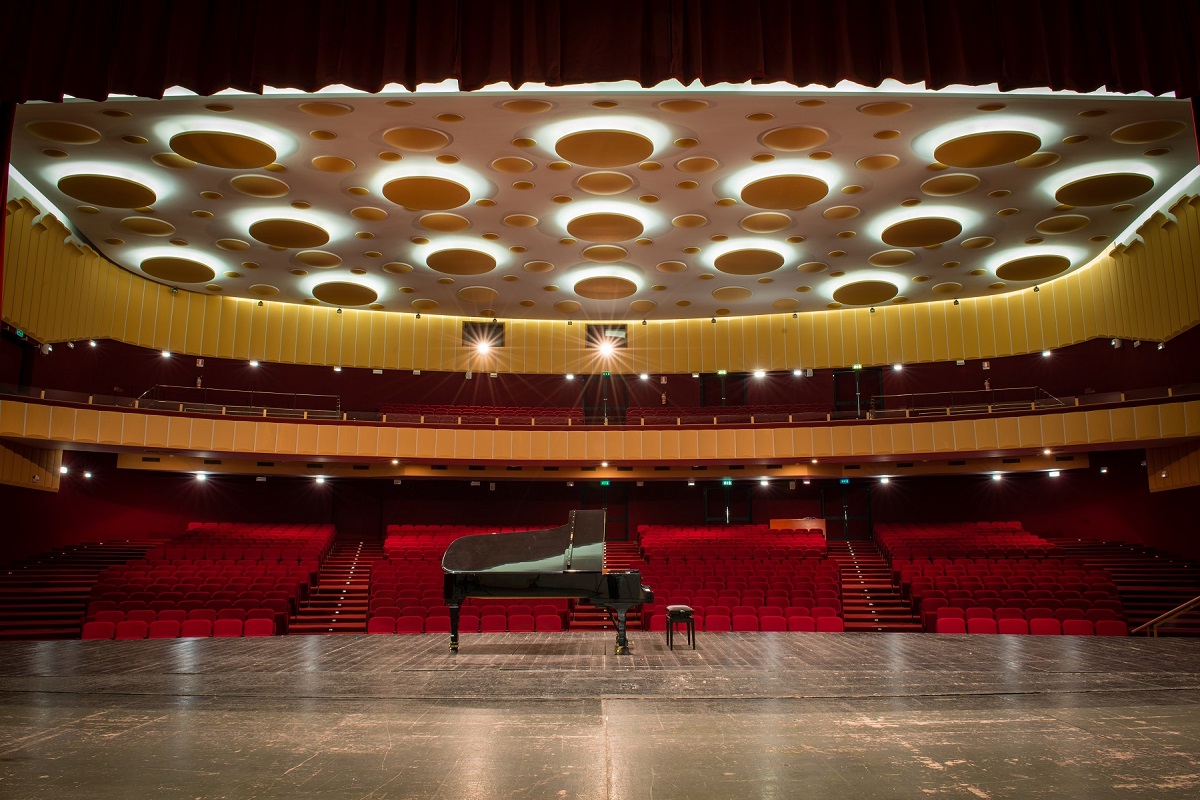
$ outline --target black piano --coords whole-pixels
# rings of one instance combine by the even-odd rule
[[[641,584],[640,571],[605,572],[603,568],[605,525],[605,512],[601,510],[570,511],[570,520],[566,525],[546,530],[465,536],[453,541],[447,549],[443,559],[445,598],[451,614],[451,652],[458,651],[460,607],[466,598],[573,598],[586,600],[615,614],[617,627],[616,654],[627,651],[626,616],[629,608],[653,601],[652,591]]]

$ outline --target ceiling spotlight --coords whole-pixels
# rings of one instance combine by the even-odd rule
[[[261,300],[260,299],[257,303],[258,308],[259,307],[263,307],[264,306],[264,302]]]
[[[890,482],[890,478],[888,476],[884,476],[880,478],[880,483],[883,484],[887,484]]]
[[[606,461],[602,461],[601,463],[601,467],[607,468],[608,466],[608,462]]]
[[[573,381],[575,379],[575,375],[572,373],[568,373],[565,375],[565,379],[569,381]]]
[[[161,352],[161,357],[165,358],[169,358],[173,355],[172,354],[169,350],[164,350],[162,351]]]
[[[89,346],[92,347],[96,347],[98,343],[94,340],[89,340]],[[1160,350],[1161,348],[1161,343],[1160,345]]]
[[[1051,351],[1049,350],[1046,350],[1042,351],[1042,356],[1045,357],[1050,357],[1051,355]]]
[[[1033,292],[1037,293],[1040,292],[1040,287],[1036,285],[1033,288]]]
[[[70,349],[74,349],[75,345],[73,341],[68,341],[66,346]]]
[[[69,468],[65,465],[61,465],[59,469],[61,475],[62,474],[67,474],[69,470]]]
[[[700,376],[700,374],[698,373],[691,373],[691,377],[695,379],[698,379]]]
[[[959,306],[960,304],[960,302],[958,298],[954,299],[953,304],[955,306]]]
[[[765,378],[766,374],[765,370],[759,370],[753,371],[753,377],[758,378]]]
[[[648,380],[650,376],[646,373],[641,373],[638,377],[642,380]]]
[[[606,340],[599,344],[598,349],[599,354],[604,357],[608,357],[612,355],[614,351],[614,344],[610,341]]]
[[[765,478],[761,478],[759,482],[761,486],[765,487],[769,485],[769,480]]]
[[[792,316],[793,319],[797,319],[799,314],[794,312]]]
[[[716,320],[714,316],[710,321],[713,324],[717,323],[716,322]]]
[[[812,458],[811,461],[812,464],[816,464],[818,463],[818,459],[816,458]]]
[[[342,370],[343,369],[339,366],[335,366],[333,369],[333,371],[337,372],[341,372]]]
[[[806,479],[804,480],[803,481],[803,485],[810,485],[812,480]]]
[[[648,320],[643,319],[641,322],[642,325],[645,326],[648,324],[647,321]]]
[[[1101,475],[1102,474],[1107,474],[1109,468],[1105,467],[1101,467],[1099,471]]]
[[[315,477],[315,482],[318,484],[324,484],[325,482],[325,477],[320,475],[319,475]]]
[[[1049,456],[1052,452],[1051,449],[1047,448],[1043,450],[1043,455]]]
[[[574,486],[574,482],[572,481],[567,481],[566,485],[569,487],[573,487]]]
[[[1060,477],[1060,471],[1056,470],[1051,470],[1053,471],[1049,471],[1048,475],[1052,478],[1056,478]]]
[[[1157,350],[1161,350],[1160,351],[1164,349],[1165,343],[1160,341],[1157,345]]]
[[[794,369],[791,374],[795,377],[800,377],[803,375],[803,371],[799,369]]]
[[[91,472],[86,470],[83,474],[83,475],[85,479],[89,479],[93,476]]]
[[[399,464],[399,460],[397,459],[392,459],[391,461],[392,465],[397,465]]]
[[[903,370],[903,365],[899,363],[897,363],[893,365],[893,370],[898,372]]]
[[[688,486],[693,486],[695,485],[695,481],[694,479],[690,479],[686,482]]]
[[[252,360],[249,362],[249,366],[254,367],[258,367],[260,363],[256,360]]]
[[[485,355],[489,353],[491,347],[490,343],[485,341],[481,341],[476,344],[476,351],[481,355]]]
[[[992,481],[999,481],[1002,479],[1002,475],[999,473],[993,473],[991,477]]]
[[[870,313],[872,314],[876,313],[876,309],[874,307],[870,307]]]
[[[493,317],[491,321],[493,325],[497,323],[497,318],[495,317]]]
[[[208,478],[206,474],[201,472],[202,473],[197,473],[195,477],[197,481],[204,481]]]
[[[420,313],[417,313],[414,318],[419,320],[421,317]]]
[[[336,313],[340,315],[341,313],[342,315],[342,310],[341,308],[337,308]]]

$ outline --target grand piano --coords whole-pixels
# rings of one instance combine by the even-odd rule
[[[460,607],[466,598],[573,598],[586,600],[613,613],[617,624],[616,651],[618,655],[627,652],[626,617],[629,608],[654,601],[651,590],[642,585],[639,571],[604,571],[603,566],[605,527],[605,512],[601,510],[571,510],[569,523],[552,529],[511,533],[464,536],[449,544],[443,559],[445,597],[451,616],[451,652],[458,651]]]

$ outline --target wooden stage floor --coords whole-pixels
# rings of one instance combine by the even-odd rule
[[[469,635],[453,657],[444,636],[347,636],[111,642],[0,643],[0,797],[6,798],[585,798],[798,798],[884,800],[888,798],[1195,798],[1200,796],[1200,640],[909,634],[699,634],[699,648],[667,650],[662,634],[636,632],[629,655],[616,657],[609,633]]]

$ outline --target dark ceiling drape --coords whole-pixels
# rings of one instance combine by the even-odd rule
[[[872,87],[889,78],[939,88],[952,84],[1063,89],[1165,92],[1196,98],[1200,84],[1200,0],[356,0],[79,0],[10,0],[0,7],[0,167],[5,174],[14,102],[62,100],[65,95],[101,101],[112,93],[156,98],[175,85],[205,96],[229,88],[258,93],[265,86],[313,91],[335,83],[374,93],[390,83],[412,87],[454,78],[465,91],[496,83],[565,85],[624,79],[649,87],[667,79],[706,84],[748,81],[832,85],[844,79]]]
[[[207,95],[230,87],[253,92],[266,85],[311,90],[337,83],[374,93],[390,82],[408,86],[454,78],[468,91],[494,82],[563,84],[630,79],[648,87],[668,78],[700,83],[766,81],[831,85],[845,78],[872,87],[888,77],[938,88],[951,84],[998,84],[1004,89],[1046,85],[1055,89],[1175,92],[1190,97],[1200,88],[1200,2],[1193,0],[596,0],[225,0],[190,2],[166,0],[15,0],[0,10],[5,40],[0,55],[0,100],[55,100],[65,95],[100,100],[112,92],[154,97],[175,84]]]

